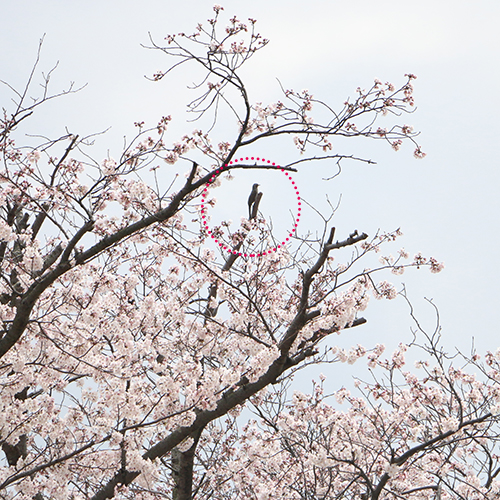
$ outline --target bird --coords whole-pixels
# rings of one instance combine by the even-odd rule
[[[252,207],[254,204],[256,200],[258,192],[258,188],[259,184],[258,183],[254,183],[252,189],[252,190],[248,199],[249,215],[249,219],[251,218],[252,214]]]

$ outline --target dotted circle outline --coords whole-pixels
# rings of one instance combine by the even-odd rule
[[[241,157],[243,158],[233,160],[216,170],[216,174],[220,174],[231,165],[239,162],[252,160],[269,164],[282,171],[292,184],[292,186],[296,193],[298,202],[297,215],[294,221],[295,223],[293,228],[283,242],[275,247],[263,252],[248,254],[236,251],[232,249],[224,242],[220,242],[213,234],[206,220],[206,207],[205,209],[206,197],[210,184],[214,182],[216,178],[215,174],[211,177],[202,193],[202,200],[200,209],[202,221],[202,223],[207,233],[221,249],[235,255],[247,257],[260,257],[275,252],[289,241],[296,229],[300,220],[301,212],[301,200],[298,189],[290,174],[279,165],[264,158],[254,157]]]

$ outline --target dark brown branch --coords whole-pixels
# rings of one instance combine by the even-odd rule
[[[78,449],[65,455],[35,467],[31,469],[20,472],[9,478],[4,481],[0,486],[0,490],[4,489],[11,484],[25,477],[31,476],[37,472],[41,471],[58,464],[64,462],[73,457],[78,455],[84,451],[94,446],[97,443],[94,441],[90,441],[90,442]],[[103,442],[109,439],[109,435],[107,438],[100,441]]]
[[[347,239],[340,242],[332,243],[334,234],[334,229],[332,228],[328,242],[324,246],[322,251],[317,260],[310,269],[304,273],[302,281],[302,292],[298,312],[292,323],[293,328],[289,328],[289,330],[280,343],[280,350],[288,352],[295,339],[297,334],[310,318],[307,317],[306,311],[308,307],[309,295],[311,285],[314,278],[314,275],[318,273],[324,264],[331,250],[349,246],[368,238],[368,234],[364,233],[360,234],[356,231],[350,235]]]
[[[32,241],[35,239],[48,214],[47,213],[50,208],[50,204],[51,203],[47,202],[42,205],[41,210],[37,216],[32,226],[32,233],[31,237]],[[55,166],[50,179],[50,187],[53,187],[55,179],[57,172],[64,161],[65,161],[69,154],[74,148],[76,144],[78,139],[78,134],[72,137],[71,142],[60,159]]]
[[[433,438],[410,449],[406,452],[393,460],[393,464],[399,465],[403,464],[409,458],[420,451],[422,451],[443,440],[455,434],[464,428],[469,427],[482,422],[486,420],[492,416],[490,412],[481,417],[463,422],[456,430],[450,430],[446,432],[439,434]]]

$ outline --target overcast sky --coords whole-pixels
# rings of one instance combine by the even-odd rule
[[[352,143],[352,154],[369,156],[378,165],[346,164],[342,176],[329,184],[307,185],[307,176],[301,179],[303,191],[322,201],[327,193],[332,200],[343,199],[334,221],[339,239],[354,229],[372,234],[379,228],[390,231],[400,226],[405,236],[399,242],[412,254],[419,251],[445,262],[445,271],[435,276],[426,271],[410,271],[401,276],[388,276],[399,286],[403,280],[418,312],[432,327],[432,316],[422,297],[433,298],[440,311],[445,346],[468,348],[473,335],[479,351],[494,350],[500,345],[496,310],[500,303],[499,278],[499,161],[498,118],[500,114],[499,85],[500,5],[498,1],[421,0],[417,2],[310,0],[305,1],[232,0],[222,4],[226,14],[256,18],[259,31],[272,41],[250,61],[244,72],[252,102],[268,103],[281,98],[277,78],[287,88],[308,89],[313,95],[338,108],[359,87],[368,88],[375,78],[403,85],[405,72],[418,75],[415,83],[416,113],[400,120],[421,131],[419,141],[428,157],[416,161],[409,146],[396,153],[382,142]],[[173,143],[195,127],[185,123],[184,105],[189,97],[185,87],[192,82],[183,71],[157,84],[143,78],[171,64],[163,54],[140,47],[149,42],[149,33],[159,42],[168,33],[191,32],[197,24],[213,16],[212,1],[187,1],[131,0],[70,2],[66,0],[1,1],[2,29],[0,33],[0,78],[19,88],[24,84],[34,61],[39,39],[46,34],[39,68],[45,72],[60,61],[52,79],[54,91],[62,89],[70,80],[87,87],[79,93],[53,103],[31,120],[30,132],[55,136],[68,130],[83,135],[113,128],[95,144],[100,154],[118,157],[123,135],[133,136],[133,122],[142,120],[154,124],[161,115],[172,114],[174,121],[169,138]],[[373,301],[365,314],[370,323],[349,333],[345,345],[360,343],[368,347],[380,341],[391,347],[410,339],[408,310],[403,300],[386,303]],[[255,154],[265,154],[282,163],[297,156],[291,142],[287,149],[259,149]],[[0,97],[4,106],[7,93],[0,89]],[[228,135],[234,138],[234,129],[228,125]]]

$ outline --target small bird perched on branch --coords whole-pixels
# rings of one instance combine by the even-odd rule
[[[248,199],[249,215],[249,220],[251,219],[253,210],[252,211],[253,206],[256,201],[258,193],[258,189],[259,183],[254,183],[256,184],[253,184],[252,190]]]

